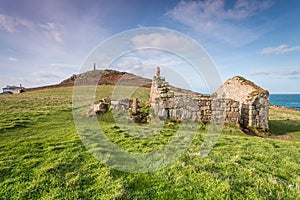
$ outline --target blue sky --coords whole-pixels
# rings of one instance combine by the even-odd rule
[[[236,75],[241,75],[253,81],[273,93],[300,93],[300,16],[300,2],[296,0],[238,0],[166,1],[123,0],[101,1],[72,1],[54,0],[50,1],[28,0],[19,1],[15,0],[0,0],[0,86],[22,84],[26,87],[38,86],[57,83],[73,74],[77,73],[88,54],[100,43],[111,36],[120,32],[135,28],[148,27],[162,27],[178,31],[194,39],[205,49],[215,64],[223,81]],[[122,68],[120,60],[116,68],[131,71],[129,62]],[[133,61],[137,63],[147,60],[145,56]],[[153,74],[145,74],[151,78]]]

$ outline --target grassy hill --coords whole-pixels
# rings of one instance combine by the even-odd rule
[[[300,130],[300,113],[292,110],[287,111],[274,108],[270,108],[270,128],[277,139],[253,137],[244,134],[236,126],[229,126],[225,127],[215,147],[206,158],[201,158],[195,154],[203,142],[206,134],[206,128],[202,127],[197,133],[187,152],[171,165],[158,171],[149,173],[128,173],[115,170],[104,165],[96,159],[86,150],[79,137],[75,128],[72,115],[72,88],[67,87],[32,91],[16,95],[0,95],[0,199],[299,199],[300,193],[300,144],[299,140]],[[171,124],[160,133],[149,138],[135,137],[126,133],[112,121],[102,121],[106,135],[117,145],[129,151],[138,151],[145,152],[160,148],[170,140],[174,135]],[[97,98],[107,97],[111,95],[112,86],[106,85],[97,91]],[[136,95],[144,99],[148,99],[149,88],[140,88]]]
[[[126,72],[121,72],[116,70],[106,69],[105,70],[101,70],[89,71],[83,73],[77,74],[75,74],[68,78],[60,82],[59,84],[43,86],[39,87],[32,88],[28,88],[25,90],[30,91],[45,89],[57,88],[64,87],[70,87],[74,86],[75,81],[75,79],[77,84],[84,85],[120,85],[146,87],[150,88],[152,80],[142,77]]]

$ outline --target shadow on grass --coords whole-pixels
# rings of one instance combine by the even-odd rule
[[[300,132],[300,120],[270,120],[269,123],[269,128],[272,134],[277,135],[284,135],[295,132]]]

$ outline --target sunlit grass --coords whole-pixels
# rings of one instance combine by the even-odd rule
[[[127,173],[118,171],[106,166],[93,157],[86,149],[81,141],[74,124],[72,114],[72,88],[57,88],[30,92],[17,95],[0,95],[0,199],[298,199],[300,195],[300,144],[297,140],[299,136],[299,113],[289,113],[270,110],[270,117],[271,121],[270,128],[274,134],[292,135],[296,140],[286,141],[253,137],[245,135],[235,126],[226,126],[214,148],[206,158],[199,158],[198,153],[206,135],[206,126],[199,127],[192,144],[184,154],[171,165],[158,171],[149,173]],[[167,123],[161,128],[148,129],[147,125],[123,126],[117,124],[109,116],[99,117],[100,123],[110,141],[127,151],[138,152],[148,152],[161,148],[171,140],[176,134],[176,123]],[[112,86],[104,86],[97,94],[97,98],[104,98],[111,94]],[[139,98],[146,100],[149,90],[141,88],[136,94]],[[142,133],[146,135],[136,135],[132,132]],[[148,132],[152,136],[146,138]]]

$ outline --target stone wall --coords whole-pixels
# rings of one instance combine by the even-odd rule
[[[95,114],[100,113],[105,113],[110,110],[119,111],[126,111],[126,112],[132,109],[136,110],[137,102],[139,100],[135,99],[123,99],[117,100],[105,99],[101,99],[99,103],[98,104],[94,104],[91,109]]]
[[[190,119],[197,122],[201,114],[201,112],[206,112],[206,110],[200,110],[199,102],[199,98],[195,96],[181,95],[175,95],[174,93],[170,92],[168,93],[164,93],[162,94],[151,103],[152,107],[154,110],[154,114],[160,116],[158,117],[163,117],[177,119]],[[207,107],[207,110],[209,110],[209,107]]]
[[[268,118],[269,110],[268,112],[269,100],[269,94],[265,93],[260,93],[249,105],[249,120],[248,125],[251,126],[257,127],[264,128],[268,129]]]
[[[212,117],[212,121],[217,124],[223,123],[228,124],[238,124],[240,120],[240,106],[239,102],[231,99],[213,99],[212,105],[211,107]],[[223,122],[221,121],[219,120],[223,120]]]
[[[211,122],[219,124],[225,123],[226,124],[239,124],[244,127],[251,126],[268,129],[268,116],[269,94],[267,91],[262,89],[251,82],[241,77],[235,77],[225,82],[215,94],[207,96],[196,93],[192,94],[191,93],[185,94],[176,94],[171,88],[164,78],[160,76],[160,71],[158,68],[156,75],[153,79],[151,88],[150,99],[151,106],[155,115],[164,118],[168,118],[197,121],[205,123]]]

